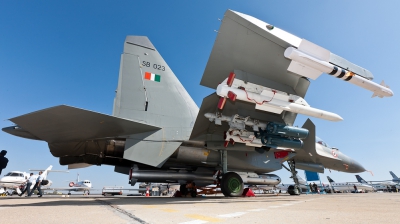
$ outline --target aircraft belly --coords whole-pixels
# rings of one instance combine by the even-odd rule
[[[292,153],[286,158],[275,159],[274,153],[272,150],[267,152],[267,151],[258,152],[253,150],[245,152],[241,151],[228,151],[228,170],[235,171],[253,172],[264,173],[271,172],[282,168],[281,164],[284,159],[288,159],[292,158],[296,154]],[[166,164],[184,164],[196,166],[212,167],[216,169],[220,166],[221,160],[221,155],[219,151],[214,150],[210,150],[202,148],[188,147],[179,147],[176,158],[172,158],[168,160]]]

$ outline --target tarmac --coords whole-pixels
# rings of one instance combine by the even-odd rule
[[[345,193],[343,194],[311,195],[292,196],[285,194],[277,195],[258,195],[254,197],[228,198],[220,196],[212,196],[192,198],[154,197],[130,197],[124,196],[106,197],[99,195],[65,197],[45,195],[41,198],[35,197],[29,198],[14,196],[0,197],[1,223],[124,223],[169,223],[192,224],[215,223],[316,223],[399,223],[400,217],[400,193]]]

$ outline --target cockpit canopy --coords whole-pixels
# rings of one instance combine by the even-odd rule
[[[320,138],[316,136],[316,143],[317,143],[326,147],[331,148],[333,147],[331,147],[327,144]]]
[[[20,177],[24,177],[23,173],[11,172],[7,173],[5,176]]]

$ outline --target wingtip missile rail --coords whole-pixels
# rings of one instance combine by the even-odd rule
[[[311,107],[302,97],[262,86],[236,79],[234,73],[231,73],[227,79],[217,86],[216,92],[221,98],[218,104],[218,109],[223,109],[224,106],[227,99],[233,101],[238,100],[256,104],[256,109],[278,114],[282,113],[282,111],[287,111],[306,115],[331,121],[341,121],[344,119],[337,114]]]
[[[381,98],[386,97],[390,97],[394,95],[393,91],[382,81],[381,84],[376,83],[355,73],[355,72],[340,67],[330,63],[326,58],[321,57],[321,52],[325,52],[324,55],[331,53],[325,49],[303,39],[302,43],[307,43],[304,45],[300,45],[298,49],[293,47],[289,47],[285,50],[284,55],[287,58],[292,60],[288,70],[292,72],[312,79],[316,79],[320,74],[325,73],[348,82],[365,89],[373,92],[372,98],[373,97],[377,96]],[[312,44],[313,48],[303,46],[310,46]],[[314,73],[309,70],[316,72],[312,75],[308,75]]]

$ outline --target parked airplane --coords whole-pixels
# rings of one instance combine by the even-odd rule
[[[324,168],[353,173],[366,171],[363,166],[337,149],[329,146],[321,140],[316,142],[315,126],[309,118],[301,128],[292,126],[298,113],[322,119],[339,121],[343,119],[337,114],[312,107],[303,99],[310,84],[309,78],[315,79],[324,72],[369,90],[379,97],[392,96],[393,92],[386,86],[373,83],[371,72],[340,57],[323,48],[255,18],[232,10],[227,10],[202,78],[201,85],[216,89],[216,93],[205,97],[199,109],[152,43],[146,36],[128,36],[125,41],[121,61],[118,85],[114,101],[113,116],[63,105],[45,109],[9,119],[16,125],[1,129],[10,134],[25,138],[46,141],[53,156],[58,157],[61,165],[82,166],[105,164],[115,166],[115,172],[129,174],[129,181],[133,185],[137,182],[171,182],[190,181],[211,183],[218,181],[225,196],[241,196],[245,184],[279,184],[280,180],[266,174],[282,168],[282,164],[286,161],[297,187],[296,168],[323,173]]]
[[[396,188],[396,186],[398,183],[391,180],[377,181],[365,181],[361,176],[357,175],[355,175],[359,183],[369,184],[373,186],[374,187],[376,191],[383,191],[387,190],[389,191]]]
[[[21,193],[20,189],[21,185],[24,185],[29,177],[30,177],[30,173],[18,171],[12,171],[3,176],[0,180],[0,187],[2,187],[4,192],[8,191],[6,190],[8,189],[13,191],[17,191],[17,193]],[[47,180],[47,176],[49,172],[69,172],[67,171],[60,171],[52,170],[51,171],[52,167],[51,165],[45,170],[29,170],[32,171],[43,171],[42,177],[43,175],[44,180],[42,184],[42,189],[45,189],[52,185],[52,181],[51,180]],[[35,183],[31,184],[31,189],[34,187]],[[38,174],[33,176],[38,177]]]
[[[398,183],[396,184],[400,184],[400,178],[398,178],[391,170],[390,173],[391,174],[393,178],[392,181]]]
[[[60,191],[58,190],[64,191],[68,191],[68,195],[71,195],[71,191],[76,191],[74,192],[83,191],[84,196],[85,194],[89,195],[92,188],[92,184],[90,180],[84,180],[80,181],[79,178],[79,174],[77,174],[77,178],[76,182],[70,182],[68,188],[51,188],[51,190],[53,190]]]
[[[375,190],[373,186],[369,184],[365,183],[351,182],[347,182],[337,183],[332,179],[328,176],[327,177],[333,191],[337,193],[338,192],[351,192],[355,191],[354,186],[356,186],[357,190],[357,192],[372,192]]]

